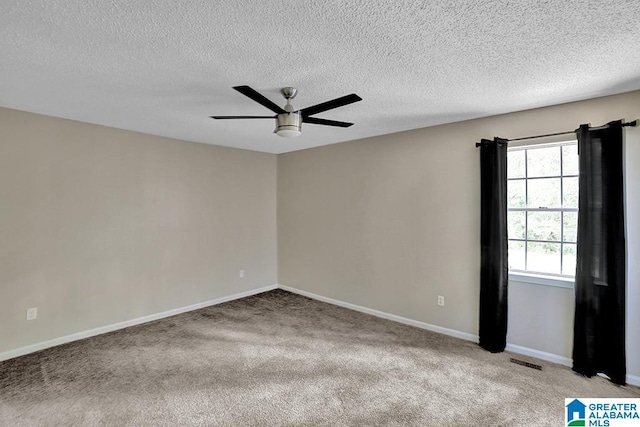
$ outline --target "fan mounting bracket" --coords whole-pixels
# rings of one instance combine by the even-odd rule
[[[282,95],[288,100],[295,98],[295,97],[297,93],[297,89],[293,87],[285,87],[281,89],[281,91]]]

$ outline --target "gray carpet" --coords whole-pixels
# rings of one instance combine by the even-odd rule
[[[618,387],[601,378],[585,379],[563,366],[524,358],[544,365],[543,372],[508,362],[513,353],[491,354],[468,342],[369,316],[277,290],[79,341],[0,363],[0,426],[40,426],[103,425],[114,426],[243,425],[371,426],[564,425],[564,397],[640,397],[640,388]]]

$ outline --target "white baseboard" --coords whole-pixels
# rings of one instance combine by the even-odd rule
[[[26,346],[16,349],[0,353],[0,361],[6,360],[56,346],[125,328],[191,311],[257,294],[276,289],[278,285],[272,285],[239,293],[191,305],[170,310],[104,326],[72,334],[46,341]]]
[[[632,375],[627,374],[626,379],[627,384],[640,387],[640,376]]]
[[[282,285],[278,285],[279,288],[284,290],[327,303],[367,314],[423,329],[478,343],[478,336],[468,333],[455,330],[407,318],[392,314],[369,308],[326,297],[287,286]]]
[[[526,347],[518,345],[507,343],[506,350],[515,353],[536,358],[571,367],[572,365],[572,359],[570,358],[555,354],[533,349]]]

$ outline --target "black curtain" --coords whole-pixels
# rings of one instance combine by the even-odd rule
[[[598,373],[605,373],[614,383],[625,384],[626,373],[625,350],[625,251],[623,180],[623,127],[621,121],[614,121],[601,128],[592,128],[582,124],[578,130],[579,170],[579,200],[576,279],[575,290],[576,303],[575,310],[573,360],[573,370],[583,375],[590,377]]]
[[[502,352],[506,346],[507,322],[508,259],[507,222],[507,140],[496,138],[492,141],[483,139],[480,144],[481,160],[481,259],[480,294],[479,345],[490,352]]]

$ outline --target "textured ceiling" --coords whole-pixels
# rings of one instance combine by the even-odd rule
[[[279,153],[388,133],[640,89],[640,36],[639,1],[604,1],[553,0],[511,1],[503,0],[453,1],[353,0],[349,1],[205,0],[2,0],[0,7],[0,106],[197,142]],[[287,139],[273,135],[273,120],[213,121],[208,115],[269,115],[270,111],[231,89],[237,85],[250,85],[278,104],[285,105],[278,88],[295,85],[299,91],[293,106],[301,108],[354,92],[364,101],[320,114],[316,117],[355,122],[354,126],[345,129],[306,124],[300,137]]]

